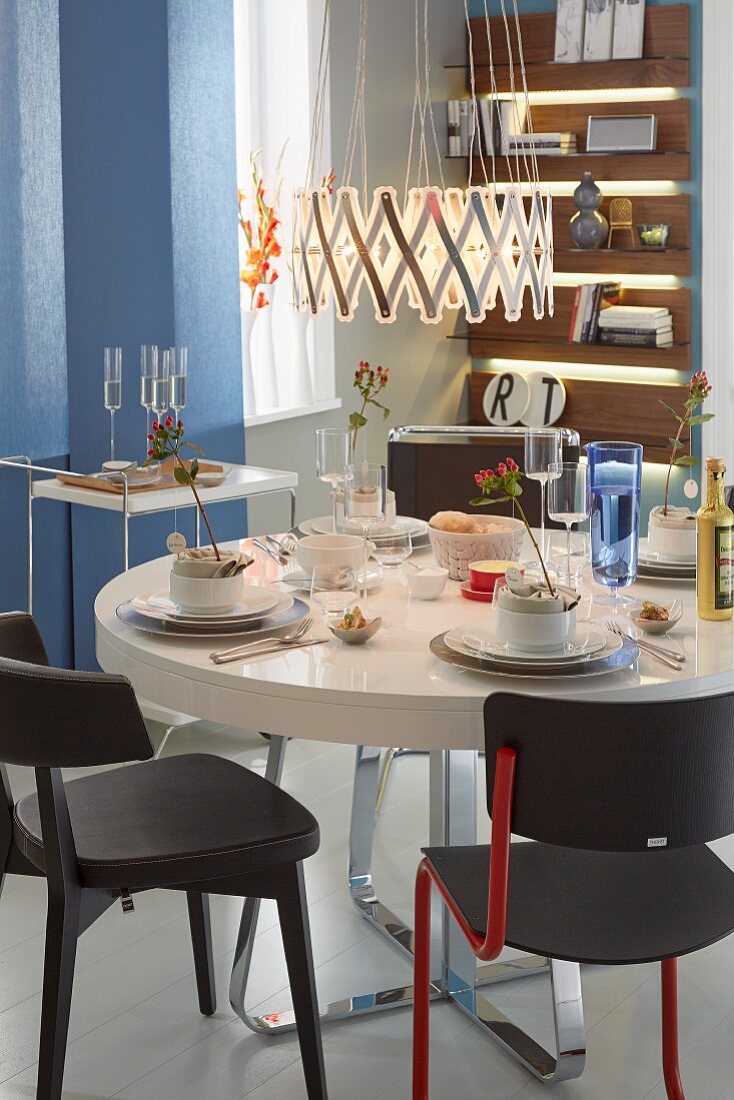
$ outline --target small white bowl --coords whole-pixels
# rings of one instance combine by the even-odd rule
[[[364,543],[361,536],[332,534],[308,536],[299,540],[296,557],[300,565],[307,573],[311,573],[316,565],[332,565],[336,567],[356,570],[362,568],[364,552]],[[368,557],[375,548],[373,543],[367,542]]]
[[[639,618],[642,608],[642,604],[634,605],[628,609],[628,616],[633,624],[639,629],[645,633],[653,635],[664,635],[679,623],[683,615],[682,603],[678,600],[674,600],[669,604],[660,603],[660,607],[665,607],[670,617],[665,621],[647,620]]]
[[[448,569],[437,567],[428,567],[421,570],[412,570],[406,573],[406,579],[409,590],[415,598],[423,600],[434,600],[441,596],[446,586],[449,574]]]
[[[241,601],[244,581],[243,573],[234,577],[214,578],[181,575],[172,571],[169,579],[170,595],[173,602],[183,611],[198,613],[205,611],[216,614],[230,611],[233,606]]]
[[[376,617],[366,623],[364,627],[353,629],[347,629],[341,628],[327,624],[330,631],[337,639],[346,644],[351,645],[363,645],[375,635],[382,625],[382,617]]]
[[[576,633],[576,608],[566,611],[551,613],[533,613],[515,612],[497,605],[496,631],[498,639],[516,649],[530,652],[560,649]]]

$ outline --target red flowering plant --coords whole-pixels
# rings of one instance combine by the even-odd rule
[[[668,503],[671,474],[674,466],[691,467],[698,465],[698,461],[690,452],[690,427],[708,422],[714,417],[714,413],[694,414],[695,410],[712,393],[712,387],[709,383],[705,371],[698,371],[692,377],[689,384],[689,392],[680,414],[664,401],[660,402],[679,424],[675,437],[668,437],[671,448],[665,487],[663,514],[668,515]],[[688,434],[684,443],[683,437]]]
[[[240,273],[240,281],[249,287],[251,294],[251,309],[261,309],[270,303],[264,292],[257,287],[264,285],[272,285],[277,281],[278,273],[272,266],[272,261],[281,255],[281,247],[276,234],[280,222],[276,215],[278,193],[272,205],[266,201],[265,185],[258,163],[258,153],[250,155],[255,204],[255,221],[245,216],[245,209],[248,199],[247,192],[238,188],[238,222],[244,233],[247,247],[245,266]]]
[[[491,469],[481,470],[475,474],[475,481],[482,495],[471,500],[470,504],[474,507],[492,506],[508,502],[512,502],[520,515],[536,552],[550,596],[555,596],[555,592],[549,576],[541,553],[525,513],[519,499],[523,492],[521,481],[523,475],[514,459],[507,457],[506,461],[498,463],[496,471]]]
[[[209,536],[216,560],[221,561],[220,554],[214,538],[208,518],[195,484],[199,469],[199,459],[195,457],[188,463],[181,456],[181,448],[188,448],[203,455],[203,450],[199,446],[184,438],[184,425],[182,421],[174,422],[170,414],[163,423],[153,420],[152,431],[148,436],[150,444],[144,466],[169,458],[173,458],[173,477],[178,484],[190,487]]]
[[[384,420],[390,415],[390,409],[376,399],[376,395],[382,392],[388,384],[390,368],[379,367],[372,369],[368,361],[360,361],[358,368],[355,372],[353,383],[354,388],[358,391],[362,399],[361,408],[357,411],[350,413],[349,424],[352,435],[352,449],[355,447],[359,430],[367,424],[367,419],[364,414],[368,406],[372,405],[382,410]]]

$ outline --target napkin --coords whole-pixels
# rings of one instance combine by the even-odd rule
[[[204,577],[208,579],[217,579],[234,577],[242,574],[255,559],[245,553],[238,553],[227,552],[219,555],[222,560],[218,561],[213,549],[209,548],[197,549],[198,548],[186,549],[184,556],[175,559],[172,565],[172,571],[179,575],[188,576]]]
[[[571,588],[555,585],[555,596],[551,596],[545,583],[526,581],[521,584],[515,584],[512,591],[507,585],[502,585],[497,592],[497,605],[509,611],[527,613],[554,613],[560,611],[570,611],[579,604],[580,594]]]
[[[663,512],[662,508],[656,509],[654,517],[655,521],[658,525],[669,529],[680,530],[688,530],[695,526],[696,516],[688,507],[674,506],[669,505],[667,515]]]

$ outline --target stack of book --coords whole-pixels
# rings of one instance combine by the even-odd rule
[[[672,315],[667,307],[625,306],[616,305],[603,312],[599,319],[599,342],[607,345],[652,347],[664,348],[673,346]]]
[[[595,343],[600,329],[602,315],[606,315],[612,308],[618,308],[621,286],[619,282],[596,283],[583,284],[577,287],[572,311],[568,340],[575,343]]]
[[[550,155],[559,156],[577,154],[576,134],[572,132],[549,132],[551,133],[519,134],[511,134],[509,140],[509,153],[530,153],[534,147],[536,155]]]
[[[515,139],[515,131],[522,130],[525,124],[526,110],[522,103],[509,100],[497,100],[491,97],[478,99],[479,110],[474,135],[474,154],[503,155],[510,153],[510,141]],[[473,123],[470,100],[448,100],[447,105],[448,139],[448,156],[465,156],[469,154]],[[522,138],[528,136],[520,134]]]

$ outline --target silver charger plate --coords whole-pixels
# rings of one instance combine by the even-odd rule
[[[480,672],[488,675],[519,678],[557,678],[571,676],[595,676],[614,672],[631,667],[638,660],[639,650],[635,642],[630,639],[626,640],[618,650],[601,659],[591,662],[575,662],[558,667],[545,668],[529,665],[518,665],[508,668],[507,663],[488,657],[475,657],[457,653],[446,645],[444,639],[447,632],[443,632],[432,639],[429,645],[431,652],[444,662],[466,670]]]
[[[587,641],[584,645],[567,644],[564,652],[556,653],[544,651],[513,651],[511,647],[491,642],[483,650],[464,641],[467,636],[471,637],[471,628],[459,627],[444,633],[444,644],[459,655],[491,659],[500,663],[507,669],[518,666],[538,668],[563,667],[573,663],[589,663],[604,659],[621,648],[623,640],[592,624],[578,624],[577,637],[586,633]]]
[[[155,635],[191,639],[219,636],[228,637],[247,635],[266,635],[301,622],[310,612],[309,606],[302,600],[293,597],[292,605],[280,613],[267,615],[257,620],[251,620],[238,626],[227,624],[219,626],[203,626],[199,624],[186,625],[162,619],[149,618],[139,613],[132,605],[132,600],[126,601],[117,607],[116,616],[121,622],[143,632]]]

